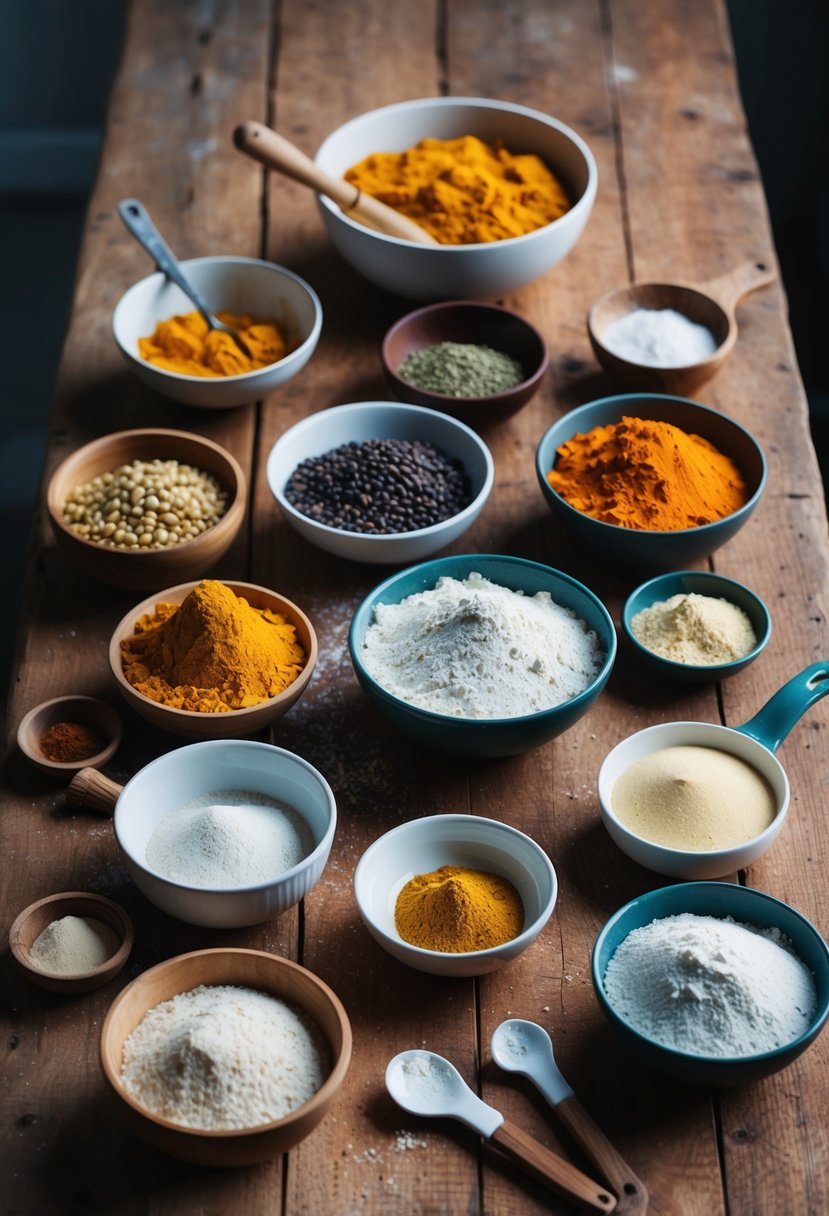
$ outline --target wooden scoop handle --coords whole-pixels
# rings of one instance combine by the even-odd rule
[[[555,1113],[566,1129],[593,1163],[610,1188],[618,1196],[615,1213],[646,1213],[648,1205],[648,1195],[647,1190],[576,1097],[568,1097],[556,1104]]]
[[[331,199],[346,213],[365,225],[391,236],[424,244],[436,244],[432,237],[418,225],[385,204],[361,192],[356,186],[325,171],[282,135],[256,121],[247,121],[236,128],[233,137],[235,145],[242,152],[263,164]]]
[[[574,1166],[548,1149],[511,1122],[505,1121],[491,1136],[489,1142],[556,1192],[589,1212],[613,1212],[617,1206],[615,1197],[593,1181]]]
[[[94,768],[87,767],[82,769],[74,776],[67,789],[66,800],[71,804],[84,806],[112,815],[123,787]]]
[[[765,261],[745,262],[726,274],[713,279],[693,285],[698,290],[712,297],[728,314],[732,314],[735,308],[746,295],[774,281],[776,277],[776,270]]]

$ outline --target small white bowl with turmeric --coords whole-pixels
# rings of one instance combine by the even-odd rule
[[[322,308],[316,292],[302,278],[283,266],[256,259],[232,256],[201,257],[182,262],[184,273],[213,313],[240,333],[249,353],[245,355],[228,335],[210,330],[184,293],[160,271],[136,283],[123,295],[113,314],[113,336],[127,362],[140,379],[161,394],[188,405],[209,408],[238,407],[262,399],[297,374],[309,360],[316,347],[322,327]]]

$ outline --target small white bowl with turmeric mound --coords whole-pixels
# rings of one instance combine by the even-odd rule
[[[310,359],[316,347],[322,327],[322,308],[316,292],[299,276],[283,266],[257,259],[231,256],[215,256],[184,260],[181,265],[188,279],[213,313],[240,332],[252,358],[245,357],[229,336],[209,330],[183,291],[159,271],[134,284],[122,297],[113,313],[113,335],[126,361],[139,378],[159,393],[185,404],[205,408],[237,407],[260,400],[296,375]]]

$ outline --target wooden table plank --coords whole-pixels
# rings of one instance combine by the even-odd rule
[[[631,276],[715,276],[744,258],[773,258],[765,208],[737,97],[724,6],[717,0],[557,0],[495,5],[483,0],[392,6],[380,0],[283,4],[135,1],[88,228],[55,405],[47,469],[93,434],[149,421],[204,431],[232,449],[253,473],[250,526],[219,572],[279,587],[309,610],[320,636],[320,661],[309,691],[275,731],[275,741],[316,763],[335,788],[341,820],[330,864],[302,911],[259,929],[220,934],[173,924],[132,889],[104,820],[63,813],[61,792],[13,759],[6,771],[4,841],[17,869],[2,898],[7,919],[36,895],[80,885],[112,894],[128,907],[141,931],[126,980],[163,956],[216,942],[259,946],[300,958],[340,993],[355,1025],[355,1058],[340,1101],[320,1129],[283,1162],[217,1176],[172,1162],[132,1139],[110,1116],[95,1062],[98,1027],[115,988],[65,1004],[3,972],[9,1019],[3,1148],[10,1161],[8,1207],[21,1216],[83,1211],[354,1213],[567,1212],[568,1206],[496,1162],[464,1128],[405,1117],[384,1093],[382,1071],[395,1051],[422,1043],[448,1055],[485,1096],[539,1137],[569,1152],[540,1100],[488,1063],[490,1031],[509,1014],[531,1017],[550,1028],[564,1073],[652,1191],[652,1211],[676,1214],[819,1212],[827,1206],[826,1051],[821,1042],[780,1077],[718,1100],[641,1071],[603,1025],[589,982],[589,948],[602,921],[629,897],[665,881],[623,859],[598,824],[594,778],[607,749],[635,728],[676,717],[744,722],[788,675],[818,657],[826,635],[826,516],[779,286],[750,298],[740,311],[741,339],[725,370],[700,396],[752,428],[769,457],[769,487],[754,520],[711,564],[755,587],[773,607],[775,633],[764,659],[721,690],[669,687],[622,649],[608,690],[584,721],[553,743],[526,756],[481,765],[430,755],[394,734],[367,705],[352,676],[345,640],[353,608],[385,571],[326,558],[289,533],[266,486],[263,466],[274,439],[304,414],[345,401],[387,396],[376,351],[384,328],[411,306],[364,283],[328,246],[312,198],[302,187],[264,176],[230,147],[230,131],[246,117],[270,120],[309,152],[345,117],[405,97],[446,93],[504,97],[555,114],[587,137],[600,165],[601,185],[593,217],[578,246],[559,267],[506,301],[536,323],[551,343],[551,375],[523,413],[488,433],[498,479],[487,510],[455,551],[512,552],[564,568],[598,591],[615,615],[638,575],[609,569],[574,548],[545,510],[531,471],[536,440],[561,411],[609,391],[590,354],[583,320],[592,298]],[[114,203],[139,193],[179,254],[261,252],[306,276],[322,296],[326,322],[318,351],[304,372],[255,410],[189,411],[154,396],[124,372],[107,330],[119,292],[150,268],[113,213]],[[466,810],[511,822],[540,840],[557,867],[561,888],[555,917],[521,961],[479,982],[447,982],[411,971],[382,953],[360,924],[352,894],[353,868],[367,844],[398,821],[443,810]],[[106,689],[105,640],[134,597],[88,584],[63,564],[41,527],[28,592],[29,627],[8,725],[50,692]],[[826,703],[813,710],[780,751],[793,785],[793,807],[780,844],[744,877],[828,923],[820,793],[827,788]],[[112,774],[122,779],[176,741],[129,718],[129,736]]]

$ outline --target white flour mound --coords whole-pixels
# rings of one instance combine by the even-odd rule
[[[303,1104],[322,1086],[327,1074],[327,1055],[320,1032],[286,1003],[264,993],[243,987],[203,985],[182,993],[148,1011],[124,1043],[121,1078],[127,1091],[146,1109],[179,1125],[207,1130],[248,1129],[277,1120]]]
[[[634,1028],[670,1049],[711,1057],[738,1057],[767,1052],[791,1042],[809,1027],[816,1007],[816,989],[810,971],[793,951],[787,938],[776,929],[763,930],[731,920],[685,913],[655,921],[631,932],[616,950],[606,969],[603,986],[614,1009]]]
[[[564,703],[588,688],[605,661],[596,636],[575,613],[555,603],[547,591],[529,597],[494,583],[473,572],[464,581],[442,576],[433,589],[414,594],[398,604],[378,604],[364,640],[361,657],[367,671],[390,693],[414,705],[443,715],[481,719],[524,716]]]

